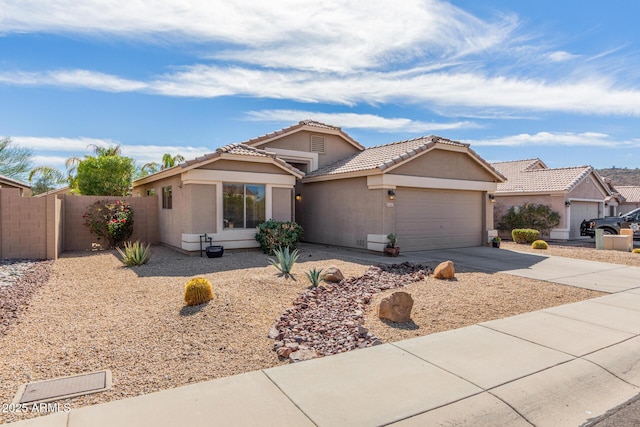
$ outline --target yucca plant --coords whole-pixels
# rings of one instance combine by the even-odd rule
[[[305,273],[308,279],[313,287],[317,287],[320,282],[324,279],[324,274],[322,274],[323,269],[319,269],[319,271],[315,266],[313,269]]]
[[[145,245],[139,241],[133,242],[125,242],[124,246],[124,250],[118,247],[116,249],[119,253],[122,259],[122,262],[127,266],[139,266],[145,264],[149,261],[150,257],[150,244]]]
[[[292,251],[291,252],[289,247],[285,247],[284,249],[280,248],[273,251],[276,257],[276,260],[269,258],[269,262],[281,272],[280,275],[286,278],[291,278],[295,280],[295,277],[291,274],[291,270],[293,266],[299,257],[299,252],[297,248]]]
[[[185,293],[184,297],[185,303],[189,306],[199,305],[207,302],[214,298],[214,296],[211,283],[205,278],[200,277],[189,280],[185,287]]]

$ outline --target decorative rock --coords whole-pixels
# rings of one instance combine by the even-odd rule
[[[330,266],[325,272],[324,276],[324,280],[328,282],[339,282],[343,280],[344,280],[344,276],[338,268],[334,266]]]
[[[289,360],[294,363],[295,363],[312,359],[316,358],[319,356],[315,351],[307,349],[301,349],[299,350],[294,352],[289,355]]]
[[[380,304],[378,310],[378,317],[382,319],[386,319],[396,323],[405,323],[410,321],[411,310],[413,306],[413,300],[410,294],[402,291],[398,291],[383,299]]]
[[[268,334],[268,338],[272,339],[276,339],[280,333],[276,327],[274,326],[272,326]]]
[[[440,263],[435,269],[433,277],[437,279],[443,279],[447,280],[455,278],[455,271],[454,264],[451,260]]]
[[[277,353],[278,357],[284,358],[288,358],[291,354],[294,351],[290,348],[286,347],[281,347],[277,349]]]

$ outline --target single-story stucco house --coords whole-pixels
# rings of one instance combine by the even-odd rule
[[[615,190],[621,195],[623,199],[619,206],[619,213],[623,214],[640,207],[640,186],[615,186]]]
[[[610,189],[591,166],[548,168],[541,159],[532,159],[490,163],[494,168],[507,178],[506,182],[499,183],[495,195],[495,207],[494,211],[496,224],[499,219],[511,206],[520,206],[526,203],[548,205],[561,215],[561,223],[550,234],[550,239],[566,240],[580,238],[580,225],[583,220],[602,216],[605,212],[605,202],[611,195]]]
[[[493,226],[493,208],[490,197],[505,178],[465,144],[434,136],[419,138],[366,148],[337,127],[307,120],[284,129],[237,144],[228,145],[213,153],[135,181],[133,195],[159,197],[160,242],[190,251],[199,249],[199,236],[206,233],[218,244],[231,248],[257,247],[254,237],[256,224],[266,219],[294,220],[304,227],[304,241],[348,247],[382,251],[390,233],[395,233],[403,251],[484,245],[496,232]]]
[[[0,174],[0,188],[12,188],[19,189],[21,196],[31,196],[31,186],[27,184],[9,177]]]

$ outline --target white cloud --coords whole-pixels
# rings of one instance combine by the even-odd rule
[[[545,57],[553,62],[564,62],[575,59],[580,57],[580,55],[571,54],[571,53],[564,51],[555,51],[547,54]]]
[[[317,70],[345,71],[410,61],[415,58],[457,57],[485,50],[506,43],[517,22],[513,16],[504,16],[501,21],[494,23],[485,22],[442,0],[406,0],[399,2],[387,0],[325,0],[318,2],[303,0],[280,0],[276,2],[259,2],[251,0],[167,0],[160,2],[120,0],[88,0],[80,2],[69,0],[0,0],[0,33],[19,32],[37,32],[85,34],[92,36],[118,36],[129,39],[202,43],[206,56],[270,67]],[[206,49],[213,43],[218,43],[207,54]]]
[[[401,132],[422,133],[443,130],[478,127],[475,123],[466,121],[446,123],[437,123],[418,121],[405,118],[388,118],[371,114],[341,113],[329,113],[295,110],[262,110],[260,111],[251,111],[246,113],[248,119],[253,121],[284,122],[289,123],[309,119],[341,127],[353,129],[367,129],[384,132]]]
[[[31,149],[34,154],[34,162],[36,166],[50,166],[65,170],[65,163],[68,158],[73,157],[83,158],[84,156],[93,154],[89,145],[95,145],[103,147],[120,145],[122,156],[131,157],[139,163],[157,162],[161,161],[163,154],[168,153],[172,155],[180,154],[188,160],[215,151],[215,148],[186,146],[135,145],[127,145],[114,140],[80,137],[76,138],[52,137],[12,136],[11,139],[19,146]],[[61,152],[69,154],[65,157],[56,154]]]
[[[622,140],[618,140],[607,134],[595,132],[585,132],[581,133],[567,132],[541,132],[534,134],[520,134],[490,139],[474,140],[464,140],[463,142],[469,143],[473,146],[503,146],[514,147],[525,146],[529,147],[534,146],[581,146],[611,148],[624,147],[635,148],[640,147],[640,138]]]
[[[40,73],[32,72],[28,73],[24,72],[0,72],[0,83],[27,86],[57,86],[73,88],[84,88],[109,92],[122,92],[139,91],[146,88],[146,83],[130,80],[107,74],[86,70],[59,70]]]

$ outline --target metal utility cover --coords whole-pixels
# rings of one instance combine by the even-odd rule
[[[111,370],[105,370],[92,373],[41,381],[21,385],[13,401],[14,404],[21,404],[41,402],[47,402],[99,392],[106,391],[111,388]]]

